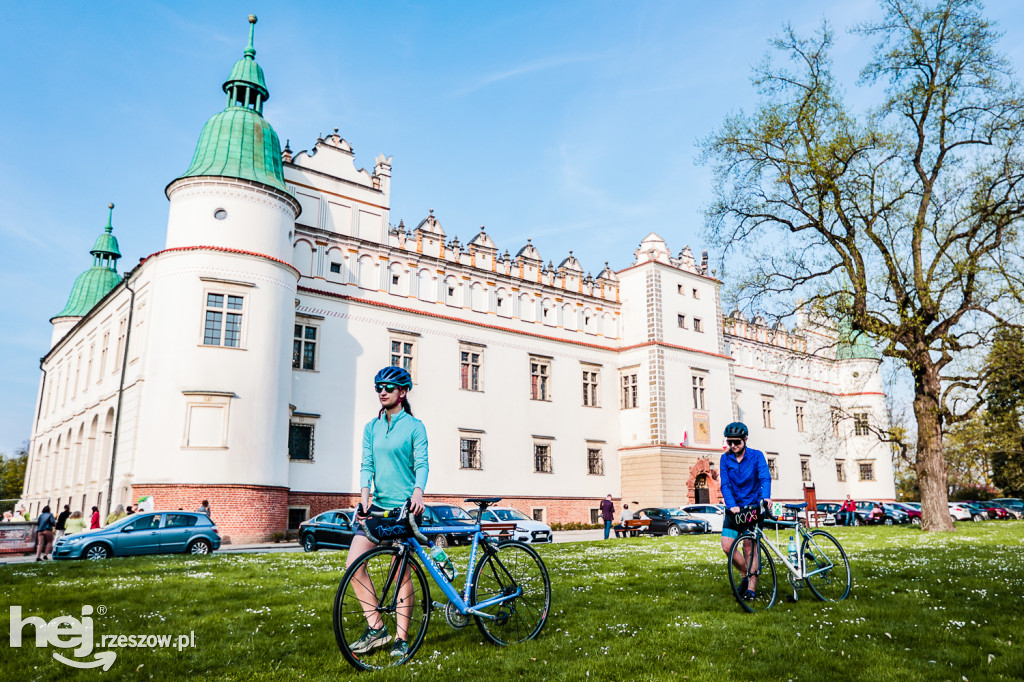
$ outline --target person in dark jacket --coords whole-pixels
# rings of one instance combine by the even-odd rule
[[[55,544],[65,533],[67,520],[71,514],[69,505],[66,504],[57,518],[53,540]]]
[[[56,520],[50,512],[50,508],[48,505],[43,507],[42,511],[37,521],[36,546],[36,561],[49,560],[53,545],[54,531]]]
[[[600,504],[601,517],[604,523],[604,540],[610,539],[609,538],[614,518],[614,505],[612,501],[612,495],[608,494],[604,500]]]

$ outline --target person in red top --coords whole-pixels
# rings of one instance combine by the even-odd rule
[[[845,501],[844,501],[840,511],[843,515],[843,525],[848,525],[846,526],[854,525],[855,514],[856,506],[848,494]]]
[[[96,529],[100,528],[100,517],[99,510],[97,506],[92,506],[92,514],[91,518],[90,529]]]

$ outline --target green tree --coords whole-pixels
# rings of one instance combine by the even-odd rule
[[[933,7],[913,0],[882,0],[883,19],[855,28],[855,34],[876,41],[872,57],[860,73],[863,84],[885,84],[883,102],[859,119],[848,108],[831,69],[832,32],[827,25],[808,39],[787,28],[772,45],[789,63],[768,57],[755,71],[754,83],[763,97],[754,113],[733,115],[702,143],[704,160],[714,166],[717,196],[706,212],[709,238],[720,246],[724,265],[738,272],[738,303],[782,316],[791,315],[805,298],[805,305],[824,318],[849,321],[853,334],[866,334],[885,356],[894,359],[913,376],[916,437],[914,468],[923,503],[923,530],[954,530],[947,509],[947,476],[942,437],[944,426],[973,412],[961,399],[980,389],[985,374],[968,370],[969,359],[990,343],[993,328],[1020,315],[1020,284],[1014,273],[1023,273],[1017,232],[1024,207],[1018,197],[1024,170],[1021,139],[1023,114],[1017,83],[1005,58],[996,51],[998,34],[975,0],[946,0]]]
[[[1016,496],[1024,495],[1024,332],[1014,328],[1003,328],[997,331],[993,345],[988,357],[987,368],[989,372],[985,420],[992,437],[992,478],[995,485],[1002,489],[1004,494]]]
[[[24,443],[15,453],[14,457],[8,457],[0,453],[0,499],[16,499],[22,496],[28,457],[28,443]]]

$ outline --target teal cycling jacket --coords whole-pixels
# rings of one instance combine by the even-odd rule
[[[416,486],[425,491],[428,474],[428,443],[426,431],[421,421],[402,410],[390,419],[383,415],[370,421],[364,428],[360,482],[360,488],[372,488],[375,505],[385,509],[401,506],[411,496]]]

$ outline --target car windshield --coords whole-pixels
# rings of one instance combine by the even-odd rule
[[[114,528],[122,526],[128,523],[133,521],[138,520],[139,516],[134,514],[120,518],[106,525],[105,528]]]
[[[452,506],[434,506],[432,509],[440,520],[451,520],[455,519],[468,520],[472,520],[469,514],[460,508]]]
[[[504,521],[532,520],[524,514],[514,509],[499,509],[493,511],[499,520]]]
[[[678,508],[676,509],[668,510],[668,515],[675,517],[689,517],[690,513],[685,510],[686,509]]]

